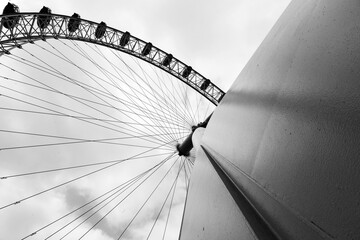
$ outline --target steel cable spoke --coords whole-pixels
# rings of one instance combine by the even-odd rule
[[[9,138],[1,142],[0,151],[1,158],[9,162],[18,155],[18,163],[28,160],[38,164],[33,170],[4,164],[5,170],[0,179],[10,187],[17,182],[29,179],[31,183],[36,183],[38,176],[49,180],[64,176],[61,181],[50,181],[34,192],[31,187],[22,199],[0,206],[1,210],[28,200],[42,201],[40,195],[50,193],[47,197],[56,197],[56,189],[72,183],[81,186],[82,181],[93,181],[95,174],[110,169],[114,172],[119,170],[115,166],[131,160],[137,160],[126,171],[141,169],[135,177],[122,178],[121,184],[115,181],[110,190],[102,192],[89,200],[55,216],[60,217],[49,218],[43,226],[21,239],[26,239],[35,235],[47,235],[47,239],[61,233],[60,239],[73,237],[75,230],[81,230],[80,226],[85,225],[85,232],[80,239],[100,228],[99,224],[118,208],[130,196],[139,193],[141,185],[149,192],[134,213],[127,220],[127,225],[120,234],[118,240],[133,228],[140,213],[145,212],[153,195],[160,192],[160,185],[165,189],[150,230],[147,234],[147,239],[151,236],[160,217],[166,214],[166,220],[161,239],[168,235],[168,227],[174,214],[174,196],[180,196],[179,186],[185,187],[186,192],[181,191],[181,196],[187,198],[190,176],[195,161],[192,151],[189,157],[178,157],[175,146],[183,141],[192,131],[192,127],[205,120],[212,108],[210,103],[217,104],[219,97],[223,92],[211,83],[209,88],[198,90],[205,79],[193,69],[188,77],[180,77],[187,66],[175,58],[168,66],[162,62],[167,54],[154,46],[149,54],[142,54],[145,42],[130,35],[130,42],[119,51],[118,47],[123,33],[118,34],[115,29],[107,28],[103,37],[87,39],[94,34],[97,24],[88,22],[82,20],[78,31],[69,33],[68,39],[48,41],[52,29],[60,29],[68,24],[68,19],[63,22],[61,16],[52,16],[50,27],[42,29],[35,25],[38,16],[28,17],[24,15],[15,29],[1,29],[10,36],[25,24],[34,29],[30,34],[42,33],[45,41],[35,41],[37,44],[29,44],[18,50],[11,50],[11,54],[0,57],[0,111],[7,118],[0,130],[1,135]],[[42,163],[48,153],[56,152],[61,149],[65,154],[74,155],[73,162],[44,167]],[[98,158],[102,152],[108,157],[120,153],[120,156]],[[152,181],[161,169],[160,179]],[[85,149],[89,149],[89,153],[80,153]],[[142,168],[154,160],[150,167]],[[169,175],[170,171],[175,171],[170,179]],[[23,27],[22,32],[27,32],[28,28]],[[63,160],[63,156],[56,156],[59,160]],[[165,206],[169,206],[168,211],[164,212]],[[91,156],[82,160],[81,156]],[[177,163],[178,169],[172,170]],[[83,171],[77,176],[76,171]],[[120,55],[120,51],[128,53]],[[114,176],[106,176],[113,180]]]
[[[90,167],[99,165],[103,165],[118,162],[124,162],[130,160],[141,159],[155,157],[166,155],[169,155],[169,153],[173,153],[173,151],[165,153],[155,154],[146,156],[138,157],[132,157],[131,159],[125,158],[127,159],[118,160],[114,160],[106,161],[91,163],[80,165],[65,167],[53,169],[42,170],[38,171],[30,172],[15,174],[4,176],[0,176],[0,179],[7,179],[16,177],[31,176],[29,175],[48,173],[74,169],[81,168]]]
[[[136,177],[136,180],[131,183],[124,188],[118,190],[114,193],[109,196],[105,199],[89,209],[69,222],[65,225],[45,238],[46,239],[48,239],[62,230],[95,208],[103,204],[103,206],[102,206],[81,222],[74,227],[59,239],[63,239],[64,238],[71,233],[77,228],[92,217],[102,209],[117,198],[128,189],[132,186],[149,172],[152,171],[147,177],[143,180],[129,193],[116,205],[118,205],[122,202],[128,197],[136,190],[158,170],[159,170],[161,166],[169,160],[173,155],[173,154],[162,160],[162,161],[151,168],[143,174],[140,174],[139,177]]]
[[[175,179],[168,192],[164,201],[152,226],[146,239],[147,240],[148,240],[158,220],[165,205],[172,191],[172,196],[170,206],[172,205],[173,200],[176,189],[176,187],[179,177],[181,169],[184,167],[184,160],[182,164],[180,164],[179,163],[179,169]],[[181,168],[180,166],[181,165]]]
[[[57,185],[41,191],[31,195],[23,198],[11,203],[0,207],[0,210],[2,210],[11,206],[16,205],[27,200],[35,197],[48,192],[55,189],[63,186],[83,178],[99,172],[122,163],[123,162],[114,162],[116,163],[112,163],[109,165],[93,171],[87,173]],[[157,149],[163,145],[159,145],[161,146],[155,147],[153,148],[135,155],[131,157],[136,157],[140,155],[154,150]]]
[[[142,97],[143,95],[145,99],[147,99],[150,104],[151,109],[154,109],[155,111],[154,115],[158,115],[157,111],[149,97],[149,95],[144,92],[144,88],[136,81],[136,79],[133,74],[134,71],[128,65],[126,65],[127,69],[129,69],[130,74],[131,74],[133,82],[137,84],[139,87],[141,91]],[[141,101],[141,102],[145,108],[149,111],[151,110],[144,104],[144,101]],[[109,62],[107,58],[105,58],[103,54],[98,52],[94,50],[96,52],[105,59]],[[140,97],[134,92],[132,87],[129,89],[131,89],[138,99],[140,99]],[[104,75],[106,75],[108,79],[112,80],[111,79],[111,77],[102,71]],[[94,60],[90,58],[89,60],[94,63]],[[82,49],[81,51],[85,54],[85,53]],[[166,128],[165,131],[166,133]],[[139,76],[138,74],[137,76]],[[169,140],[168,138],[167,140]],[[131,69],[131,72],[130,70]]]
[[[69,61],[75,66],[78,66],[74,63],[60,52],[55,48],[51,45],[50,46],[61,55],[67,59]],[[108,91],[109,95],[111,93],[103,86],[93,78],[89,76],[90,78],[91,79],[106,91]],[[103,100],[103,99],[98,96],[95,97],[97,97],[101,100],[107,103],[107,102]],[[152,132],[154,132],[150,129],[147,129]],[[164,142],[167,140],[160,140]]]
[[[175,165],[179,157],[174,161],[174,163],[165,174],[158,183],[144,202],[133,217],[129,223],[125,228],[120,235],[117,240],[118,240],[123,236],[126,231],[130,226],[134,220],[138,215],[143,208],[153,195],[156,191],[158,188],[162,183],[171,170]]]
[[[106,217],[115,209],[130,195],[136,190],[137,190],[139,186],[143,184],[151,175],[150,175],[145,179],[134,189],[128,194],[119,202],[112,208],[100,219],[89,229],[78,239],[81,239],[86,235],[96,226]],[[165,174],[165,177],[172,168],[175,165],[176,161],[174,161],[174,162],[170,168],[169,167],[169,171]],[[161,181],[164,179],[163,177]]]

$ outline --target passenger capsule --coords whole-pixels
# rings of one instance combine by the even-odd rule
[[[95,33],[95,37],[99,39],[103,37],[105,33],[107,26],[105,22],[101,22],[97,27]]]
[[[78,30],[80,23],[80,15],[76,13],[74,13],[71,17],[68,23],[68,28],[69,32],[73,32],[72,33],[76,31],[77,30]]]
[[[37,24],[39,28],[43,29],[48,28],[46,27],[50,24],[51,16],[43,15],[39,15],[37,18]],[[42,14],[51,14],[51,9],[44,6],[43,7],[40,11],[39,13]]]
[[[167,55],[164,59],[162,63],[163,66],[168,66],[171,62],[173,57],[172,54],[167,54]]]
[[[219,97],[218,102],[219,104],[225,95],[224,93]]]
[[[201,83],[200,89],[204,91],[207,89],[210,84],[210,80],[209,79],[205,79],[202,84]]]
[[[192,70],[192,67],[191,66],[187,66],[183,71],[182,73],[182,77],[187,78],[190,74]]]
[[[4,17],[1,19],[2,23],[5,28],[10,29],[14,28],[18,23],[20,18],[19,16],[13,16],[9,17]],[[9,15],[19,13],[19,9],[18,6],[9,2],[5,7],[3,11],[3,15]]]
[[[151,50],[153,45],[151,44],[153,43],[148,42],[144,47],[141,53],[141,55],[145,56],[149,54]]]
[[[120,40],[120,46],[124,47],[127,43],[128,45],[129,39],[130,41],[130,36],[131,36],[129,32],[126,31],[122,36]]]

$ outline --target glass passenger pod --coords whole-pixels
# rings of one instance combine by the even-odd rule
[[[183,71],[182,73],[182,77],[187,78],[190,74],[192,70],[192,67],[191,66],[187,66]]]
[[[162,63],[163,66],[167,66],[171,63],[173,56],[172,54],[167,54],[167,55],[164,59]]]
[[[13,16],[9,17],[3,17],[1,20],[2,23],[5,28],[10,29],[14,28],[18,23],[20,18],[20,16]],[[3,11],[3,15],[10,15],[19,13],[19,7],[16,5],[9,2],[5,7]]]
[[[123,46],[127,45],[130,39],[130,35],[131,36],[129,32],[127,30],[121,37],[120,42],[120,46],[125,47]]]
[[[43,15],[38,15],[37,20],[37,24],[40,29],[45,29],[50,24],[51,16]],[[43,6],[43,8],[38,12],[41,14],[51,14],[51,9],[47,7]]]
[[[81,20],[80,19],[80,15],[76,13],[74,13],[71,17],[68,23],[68,28],[69,32],[73,33],[74,32],[77,30],[78,30]]]
[[[97,27],[95,33],[95,37],[98,39],[102,38],[104,35],[106,31],[107,26],[105,22],[101,22]]]
[[[219,104],[225,95],[225,93],[223,93],[223,95],[222,93],[218,99],[218,102]]]
[[[149,54],[151,50],[153,45],[151,44],[153,43],[148,42],[144,47],[141,53],[142,56],[145,56]]]
[[[207,89],[210,84],[210,80],[208,79],[204,79],[204,80],[200,87],[201,90],[204,91]]]

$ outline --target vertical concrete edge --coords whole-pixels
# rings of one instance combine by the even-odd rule
[[[210,146],[203,144],[202,146],[208,157],[213,159],[213,160],[236,187],[247,200],[254,210],[274,234],[279,239],[292,239],[301,240],[308,239],[310,240],[317,239],[331,240],[335,238],[322,229],[307,220],[269,192],[253,179],[211,148]]]
[[[233,180],[214,157],[204,146],[201,146],[210,162],[223,182],[229,192],[233,198],[240,210],[244,215],[247,221],[251,227],[253,231],[259,240],[277,240],[281,239],[274,230],[261,215],[251,203],[241,189],[240,190]]]

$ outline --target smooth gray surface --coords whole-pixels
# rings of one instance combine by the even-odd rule
[[[330,1],[310,0],[294,0],[290,5],[241,73],[214,113],[204,135],[204,145],[210,148],[220,162],[265,218],[284,239],[360,239],[360,1],[354,0]],[[211,205],[200,198],[194,201],[204,204],[208,210]]]
[[[203,150],[199,149],[197,153],[197,157],[195,166],[192,172],[189,194],[187,198],[186,205],[180,239],[183,240],[207,240],[211,239],[226,240],[255,240],[257,239],[251,228],[248,225],[244,217],[233,199],[207,158]]]

